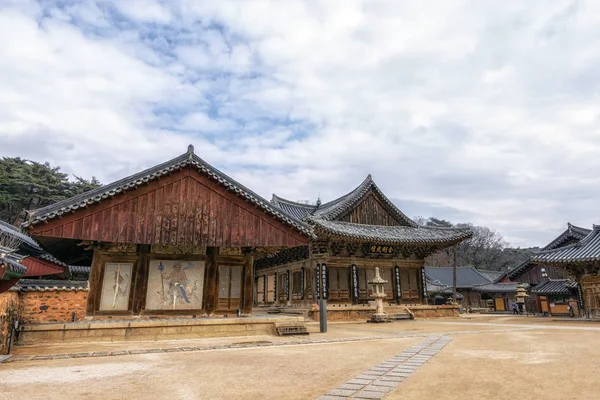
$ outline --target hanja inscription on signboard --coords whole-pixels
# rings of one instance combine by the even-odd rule
[[[204,274],[204,261],[151,260],[149,267],[149,272],[147,296],[146,301],[146,309],[151,310],[171,310],[202,309],[202,303],[203,284]]]

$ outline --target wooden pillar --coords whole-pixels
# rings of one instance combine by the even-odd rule
[[[253,261],[253,254],[249,251],[245,251],[244,254],[243,281],[243,298],[242,311],[244,315],[252,315],[253,295],[254,270]]]
[[[218,247],[207,247],[207,252],[206,269],[207,269],[205,289],[205,303],[204,309],[209,316],[213,315],[218,303],[218,267],[216,258],[218,251]]]
[[[93,251],[92,261],[89,280],[89,289],[87,305],[86,316],[89,317],[93,317],[99,303],[102,287],[102,281],[101,283],[103,264],[103,256],[95,248]]]
[[[148,283],[148,264],[150,249],[150,245],[146,245],[142,244],[137,246],[138,259],[134,266],[134,278],[132,292],[131,309],[134,315],[139,315],[143,310],[145,306],[146,295]]]
[[[454,304],[458,304],[457,299],[457,290],[456,285],[457,287],[457,245],[454,245],[453,248],[453,300]]]

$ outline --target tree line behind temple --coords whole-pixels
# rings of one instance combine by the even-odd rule
[[[60,171],[60,166],[52,166],[47,162],[41,163],[16,157],[3,157],[0,161],[0,220],[13,224],[18,225],[23,221],[24,211],[40,208],[98,187],[102,184],[94,177],[88,179],[78,176],[70,176]],[[502,271],[513,268],[529,258],[533,250],[529,248],[510,248],[500,233],[486,227],[474,226],[470,224],[453,224],[442,219],[417,217],[415,221],[422,225],[430,226],[453,227],[470,226],[474,232],[473,238],[458,245],[456,249],[457,253],[457,265],[462,266],[470,265],[476,268]],[[449,248],[434,254],[427,258],[426,265],[442,267],[453,266],[453,248]]]
[[[40,208],[98,187],[102,184],[94,177],[89,180],[78,176],[74,176],[70,178],[68,174],[61,172],[59,166],[51,166],[48,162],[42,163],[17,157],[3,157],[0,161],[0,220],[17,225],[23,221],[23,211]]]

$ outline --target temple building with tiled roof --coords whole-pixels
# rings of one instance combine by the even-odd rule
[[[291,217],[295,218],[310,226],[315,236],[308,247],[290,249],[256,260],[257,288],[257,304],[265,305],[293,306],[324,297],[333,305],[364,304],[371,300],[371,290],[367,282],[374,277],[374,267],[379,267],[381,275],[387,282],[385,286],[389,304],[421,304],[427,301],[423,270],[424,258],[436,251],[458,243],[471,237],[472,233],[469,228],[441,228],[420,226],[406,215],[388,198],[369,175],[362,183],[347,194],[326,203],[306,204],[289,200],[274,194],[270,203]]]
[[[498,311],[507,311],[515,301],[515,296],[517,288],[517,283],[501,283],[497,281],[501,274],[499,271],[480,270],[469,266],[458,266],[456,270],[456,284],[459,303],[468,309],[474,310],[476,309]],[[428,294],[436,304],[441,304],[447,301],[453,294],[453,267],[425,267],[425,274],[428,284]]]
[[[573,240],[559,247],[545,248],[530,257],[533,264],[563,269],[569,277],[573,279],[578,285],[560,282],[570,291],[570,295],[564,294],[563,298],[569,297],[577,299],[577,304],[582,307],[586,316],[600,317],[600,225],[593,225],[592,230],[579,228],[577,234],[579,240]],[[555,288],[558,284],[550,282],[544,282],[543,288]],[[569,228],[573,227],[569,223]]]

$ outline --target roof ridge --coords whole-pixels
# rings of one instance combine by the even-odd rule
[[[278,196],[274,193],[273,192],[271,201],[272,203],[275,201],[284,203],[295,206],[309,208],[317,208],[317,206],[312,204],[307,204],[294,201],[286,199],[282,197]]]

